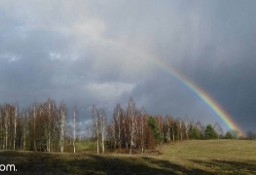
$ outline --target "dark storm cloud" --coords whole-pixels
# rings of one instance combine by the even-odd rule
[[[238,123],[244,128],[254,129],[255,119],[253,117],[256,111],[253,107],[256,101],[256,97],[253,92],[256,85],[255,73],[255,68],[256,63],[255,59],[256,55],[255,48],[256,44],[255,43],[256,36],[255,35],[256,23],[253,17],[256,14],[252,7],[254,2],[250,2],[243,4],[239,4],[238,2],[230,3],[221,3],[217,3],[217,8],[209,9],[201,19],[202,24],[207,25],[211,25],[212,34],[206,36],[211,39],[205,42],[205,48],[197,55],[198,61],[194,63],[197,65],[192,70],[189,64],[183,64],[183,69],[186,69],[191,78],[207,91],[234,119]]]
[[[49,97],[53,98],[57,101],[65,100],[70,106],[77,104],[81,109],[83,115],[90,118],[90,105],[95,104],[108,109],[109,115],[115,103],[120,101],[124,108],[130,95],[134,96],[138,106],[144,105],[151,114],[171,114],[178,118],[187,116],[205,123],[219,121],[198,97],[194,96],[192,92],[166,72],[157,68],[152,60],[161,59],[174,67],[206,91],[229,113],[235,121],[245,129],[254,129],[255,121],[254,115],[256,111],[253,107],[256,98],[254,94],[256,83],[255,76],[255,35],[256,23],[254,18],[255,14],[255,1],[242,2],[238,1],[117,1],[60,1],[50,2],[26,0],[22,1],[8,1],[0,3],[0,79],[1,103],[18,101],[25,106],[34,102],[45,100]]]

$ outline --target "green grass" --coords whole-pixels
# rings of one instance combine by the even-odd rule
[[[239,174],[245,175],[248,174],[256,174],[256,141],[232,140],[206,140],[202,141],[190,141],[178,142],[173,144],[163,145],[157,148],[162,153],[159,155],[152,155],[142,154],[129,156],[129,155],[111,153],[103,155],[97,155],[89,152],[89,151],[94,152],[94,143],[81,143],[77,145],[78,153],[74,154],[68,153],[61,154],[57,153],[44,153],[22,152],[12,152],[10,151],[0,152],[0,163],[14,163],[19,172],[14,173],[12,172],[8,174],[59,174],[63,175],[68,174],[91,174],[114,175],[121,175],[119,174],[130,175],[136,174],[143,175],[153,174],[159,175],[166,174],[224,174],[222,175]]]
[[[159,148],[163,154],[157,157],[158,159],[162,160],[166,160],[170,162],[178,164],[186,168],[191,169],[199,169],[204,171],[210,174],[212,173],[223,174],[256,174],[256,141],[240,140],[202,140],[200,141],[190,141],[175,143],[172,145],[165,145]]]
[[[75,144],[76,146],[76,152],[81,153],[92,153],[96,151],[96,143],[87,141],[81,141],[83,142],[79,142]],[[66,144],[65,147],[65,152],[69,152],[72,153],[73,151],[73,145],[71,144]]]

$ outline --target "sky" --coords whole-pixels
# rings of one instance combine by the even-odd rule
[[[49,97],[59,103],[63,100],[71,109],[73,105],[78,105],[81,121],[88,121],[91,117],[91,107],[94,103],[98,107],[106,109],[110,119],[115,105],[120,102],[123,108],[126,108],[129,97],[133,97],[138,108],[144,106],[147,112],[154,115],[171,115],[177,118],[188,118],[189,120],[200,121],[204,124],[218,122],[227,130],[225,123],[194,93],[167,71],[156,65],[156,61],[160,61],[173,68],[203,90],[229,114],[235,123],[245,131],[251,130],[256,131],[256,92],[256,41],[256,13],[255,9],[256,1],[252,0],[241,1],[235,0],[220,1],[174,0],[107,0],[76,0],[72,1],[64,0],[9,0],[0,2],[0,104],[18,102],[21,107],[29,106],[35,102],[45,102]]]

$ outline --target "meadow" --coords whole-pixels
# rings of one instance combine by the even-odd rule
[[[0,174],[24,174],[35,175],[40,174],[57,175],[78,174],[85,175],[89,174],[108,175],[132,175],[136,174],[143,175],[147,175],[152,174],[156,175],[185,174],[224,174],[222,175],[239,174],[243,175],[252,174],[256,174],[256,141],[242,140],[191,140],[189,141],[177,142],[169,144],[165,144],[157,147],[157,151],[145,154],[133,154],[133,155],[113,153],[107,153],[103,155],[96,155],[93,144],[87,142],[78,144],[77,147],[78,152],[76,154],[68,153],[48,153],[13,151],[0,151],[0,164],[15,164],[17,171],[15,172],[0,172]]]

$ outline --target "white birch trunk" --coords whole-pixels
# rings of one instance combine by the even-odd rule
[[[64,151],[64,135],[65,123],[66,117],[64,109],[65,110],[62,106],[60,113],[61,112],[60,116],[61,118],[60,126],[61,124],[60,129],[60,152],[63,153]]]
[[[95,125],[96,123],[96,144],[97,150],[97,154],[99,154],[99,121],[97,120],[99,120],[98,116],[97,112],[95,117],[97,118],[95,119],[96,121]]]
[[[9,148],[8,147],[8,122],[9,116],[8,111],[6,106],[4,110],[5,110],[5,115],[6,113],[5,118],[5,149]]]
[[[188,133],[189,127],[189,123],[186,119],[184,123],[185,127],[186,138],[188,141]]]
[[[101,128],[100,126],[101,130],[101,141],[102,153],[106,152],[105,151],[105,147],[104,143],[105,139],[105,115],[103,110],[100,115],[100,122]]]
[[[180,139],[182,142],[183,138],[182,127],[182,121],[180,119],[179,123],[180,135]]]
[[[26,133],[27,127],[26,129],[27,124],[27,120],[26,122],[28,114],[27,117],[25,113],[25,116],[23,120],[23,145],[22,143],[23,147],[23,150],[27,149],[26,148]]]
[[[36,108],[34,105],[33,112],[33,132],[34,136],[33,141],[34,151],[38,150],[36,148]]]
[[[17,106],[15,106],[15,107],[14,122],[13,120],[14,124],[14,128],[13,139],[13,148],[15,151],[16,147],[16,136],[17,122],[17,117],[18,113],[17,115],[18,111]]]
[[[141,119],[142,119],[141,124],[141,150],[143,154],[144,151],[144,114]]]
[[[135,138],[134,140],[135,128],[135,117],[136,113],[135,115],[136,109],[135,104],[132,98],[130,98],[127,111],[128,112],[128,116],[130,120],[131,124],[130,129],[130,147],[129,154],[132,154],[132,150],[134,145],[134,142]]]
[[[2,134],[4,132],[3,128],[4,128],[3,124],[1,122],[0,131]],[[2,117],[2,113],[1,109],[2,110],[0,105],[0,120],[4,119],[2,118],[3,116]],[[4,149],[4,142],[2,142],[1,149]]]
[[[76,153],[75,141],[76,137],[76,111],[77,113],[76,109],[77,110],[75,106],[74,110],[73,119],[73,153]]]
[[[48,112],[48,136],[47,151],[50,152],[51,152],[51,104],[49,101]]]

